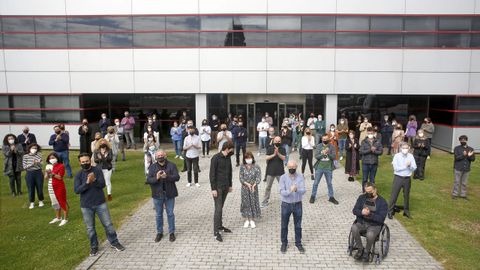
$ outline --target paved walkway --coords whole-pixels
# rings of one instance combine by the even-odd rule
[[[398,221],[386,219],[391,231],[391,247],[387,258],[378,266],[359,263],[347,255],[347,240],[350,227],[354,219],[351,210],[361,190],[359,182],[348,182],[342,168],[334,172],[334,181],[335,197],[341,203],[335,206],[327,201],[327,190],[324,178],[320,184],[315,205],[308,203],[313,181],[309,180],[310,174],[306,173],[307,193],[304,199],[303,216],[303,243],[306,250],[306,254],[300,254],[294,245],[293,221],[290,222],[289,235],[289,247],[286,254],[280,254],[280,196],[278,190],[278,183],[274,183],[270,204],[267,208],[262,209],[262,219],[258,221],[256,229],[243,229],[243,220],[240,214],[240,184],[238,180],[238,168],[234,168],[234,191],[228,195],[224,209],[224,225],[233,230],[233,234],[224,234],[224,242],[220,243],[214,240],[212,229],[214,204],[211,195],[208,177],[209,159],[200,158],[200,188],[186,186],[186,176],[184,172],[178,185],[179,193],[175,206],[177,242],[170,243],[167,236],[159,243],[155,243],[155,213],[150,200],[144,205],[118,230],[119,238],[126,248],[125,252],[117,252],[108,247],[103,247],[97,257],[89,257],[79,265],[77,269],[360,269],[367,268],[390,269],[442,269],[441,265],[430,256],[406,231]],[[257,164],[261,165],[263,174],[265,166],[264,156],[257,157]],[[263,181],[259,187],[261,200],[265,186]],[[291,157],[298,160],[298,156],[295,151]],[[168,227],[165,216],[165,232]],[[104,229],[98,224],[98,230]]]

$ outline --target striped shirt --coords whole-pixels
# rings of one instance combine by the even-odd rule
[[[25,154],[23,157],[23,168],[27,171],[31,171],[40,170],[42,169],[42,165],[41,160],[42,162],[42,156],[40,152],[37,152],[37,153],[33,155],[29,153],[30,154]],[[35,164],[34,163],[35,160],[40,161],[39,163]]]

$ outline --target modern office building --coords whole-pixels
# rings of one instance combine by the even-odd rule
[[[121,117],[125,109],[138,117],[137,136],[141,133],[145,116],[153,112],[158,114],[165,128],[185,109],[197,123],[213,113],[223,117],[229,112],[246,117],[251,142],[255,141],[254,127],[264,112],[268,111],[277,122],[290,112],[323,113],[329,123],[336,123],[338,114],[344,111],[353,123],[360,113],[377,122],[386,114],[392,114],[402,123],[412,113],[420,120],[429,115],[436,125],[434,146],[447,150],[452,150],[460,133],[469,135],[471,145],[479,149],[480,143],[480,0],[195,0],[0,0],[1,31],[0,80],[0,127],[3,132],[19,133],[26,123],[45,146],[54,123],[66,123],[71,135],[72,147],[78,146],[77,128],[83,116],[96,123],[103,111],[112,117]]]

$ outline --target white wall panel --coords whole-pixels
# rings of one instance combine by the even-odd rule
[[[315,0],[268,0],[268,12],[271,13],[336,13],[336,0],[321,0],[323,1]]]
[[[267,70],[315,70],[332,71],[334,70],[335,56],[335,49],[290,49],[267,49]]]
[[[249,49],[244,48],[240,49],[200,49],[200,70],[266,70],[266,49]]]
[[[199,49],[135,49],[134,51],[135,71],[144,70],[198,70],[199,64]]]
[[[37,93],[41,94],[50,93],[69,93],[70,89],[69,72],[8,72],[8,70],[6,74],[8,83],[8,93]]]
[[[6,74],[4,71],[1,71],[0,74],[0,93],[7,93],[8,87],[7,89]]]
[[[402,94],[464,94],[468,93],[469,83],[469,73],[411,73],[405,72],[403,75],[403,87]]]
[[[381,0],[370,0],[366,1],[350,0],[337,0],[337,13],[357,14],[361,13],[362,14],[404,14],[405,10],[405,0],[387,0],[389,1]]]
[[[406,0],[406,13],[409,14],[473,14],[475,9],[474,8],[475,2],[471,0]]]
[[[5,69],[4,54],[4,50],[0,50],[0,71],[4,71]]]
[[[470,72],[470,51],[466,50],[404,50],[404,71],[413,71],[436,72]]]
[[[200,74],[200,92],[205,93],[253,93],[257,94],[266,92],[266,72],[256,71],[232,71],[234,72],[226,71],[202,71]]]
[[[207,14],[218,13],[237,13],[235,14],[244,13],[250,13],[248,14],[257,13],[267,13],[267,0],[244,0],[240,1],[236,0],[199,0],[199,13]]]
[[[478,50],[472,50],[471,53],[471,72],[480,72],[480,51]]]
[[[68,58],[68,51],[64,50],[5,50],[5,64],[8,71],[69,71]]]
[[[470,73],[469,93],[469,94],[476,95],[480,95],[480,73]]]
[[[40,1],[36,0],[3,0],[0,2],[1,8],[1,14],[4,15],[65,15],[65,0],[44,0]]]
[[[227,71],[201,71],[200,74],[200,93],[231,93],[233,90],[233,83],[232,85],[233,77],[233,72]]]
[[[129,49],[113,49],[111,50],[70,50],[70,67],[72,71],[133,71],[133,50]]]
[[[72,72],[71,77],[72,93],[134,93],[133,72]]]
[[[386,50],[364,49],[336,49],[335,66],[336,71],[402,71],[402,50]]]
[[[332,93],[334,86],[334,72],[325,71],[327,72],[287,72],[269,71],[267,74],[267,92],[270,93],[313,93]]]
[[[66,5],[67,15],[100,15],[131,14],[131,1],[135,1],[133,0],[77,0],[66,0]]]
[[[335,79],[335,93],[340,93],[379,94],[400,94],[402,83],[402,76],[400,72],[336,72]]]
[[[160,72],[162,71],[154,72],[135,72],[135,85],[136,93],[199,93],[199,76],[198,72]]]
[[[160,1],[146,0],[132,0],[132,13],[135,14],[194,14],[198,13],[198,0],[164,0]]]

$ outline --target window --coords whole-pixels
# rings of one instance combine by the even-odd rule
[[[441,31],[469,31],[472,23],[470,17],[439,17],[439,23],[438,30]]]
[[[199,45],[199,33],[195,32],[167,32],[166,35],[166,46],[169,47],[198,47]]]
[[[7,48],[35,48],[35,34],[5,34],[3,35],[4,39],[4,47]]]
[[[9,97],[7,96],[0,96],[0,122],[10,122],[10,111],[6,110],[2,110],[2,109],[6,109],[10,107],[9,104]]]
[[[339,30],[369,30],[369,17],[349,16],[338,16],[336,22],[336,29]]]
[[[302,30],[335,30],[335,17],[331,16],[303,16],[302,19]]]
[[[337,32],[336,35],[336,45],[345,47],[352,46],[368,46],[369,44],[369,34],[367,33],[346,32]]]
[[[436,45],[436,35],[432,34],[415,34],[409,33],[411,34],[405,34],[404,42],[404,46],[407,47],[435,47]]]
[[[34,24],[33,17],[28,18],[10,17],[2,18],[3,31],[6,32],[34,32]]]
[[[52,123],[62,123],[67,123],[78,122],[80,118],[80,111],[45,111],[45,117],[43,122]]]
[[[476,47],[480,47],[480,34],[472,34],[471,37],[470,46],[475,48]]]
[[[133,39],[134,45],[134,47],[138,48],[145,47],[165,47],[165,33],[134,33]]]
[[[132,29],[132,17],[130,16],[126,17],[122,16],[116,16],[114,17],[100,17],[99,21],[100,23],[100,29],[102,32],[121,31],[131,31]]]
[[[233,22],[235,26],[239,26],[241,29],[246,30],[266,30],[267,20],[265,16],[237,16],[233,18]]]
[[[370,46],[375,47],[402,47],[402,34],[398,33],[370,33]]]
[[[66,32],[67,30],[66,18],[62,17],[53,17],[49,18],[39,17],[35,17],[35,31],[38,32]]]
[[[40,96],[13,96],[13,101],[12,105],[13,108],[32,109],[31,111],[23,110],[16,110],[12,111],[12,118],[13,122],[41,122],[41,110],[32,110],[36,108],[41,108]]]
[[[370,29],[373,30],[403,30],[403,18],[401,17],[390,17],[376,16],[372,16],[371,18],[370,25]]]
[[[410,31],[432,31],[436,30],[436,22],[437,18],[435,17],[405,17],[405,30]]]
[[[475,17],[473,18],[472,19],[472,31],[480,31],[480,17]]]
[[[271,30],[300,30],[301,28],[301,17],[297,16],[269,16],[268,19],[268,29]]]
[[[268,34],[268,46],[276,47],[285,46],[300,46],[301,44],[301,33],[297,32],[271,32],[269,33]]]
[[[199,30],[200,22],[199,17],[195,16],[167,16],[166,19],[166,29],[169,30]]]
[[[100,28],[100,19],[97,17],[70,17],[67,19],[68,31],[71,32],[99,32]]]
[[[257,47],[263,47],[267,46],[267,33],[263,32],[237,32],[233,34],[234,38],[234,46],[238,46]]]
[[[460,110],[479,110],[480,112],[480,97],[471,96],[465,97],[466,96],[462,96],[458,97],[457,109]]]
[[[49,33],[51,34],[45,33],[47,34],[36,34],[35,39],[36,44],[36,48],[64,48],[68,47],[68,45],[67,34],[61,33],[55,34]]]
[[[231,32],[204,32],[200,33],[200,46],[203,47],[216,47],[233,46],[233,33]],[[238,39],[238,43],[242,42]],[[240,46],[242,45],[238,45],[236,46]]]
[[[131,33],[102,33],[100,43],[102,48],[128,48],[132,47],[133,38]]]
[[[165,17],[163,16],[134,16],[133,19],[133,30],[136,31],[165,31]]]
[[[201,17],[201,30],[232,30],[233,28],[233,18],[230,16],[203,16],[205,17]]]
[[[480,112],[458,112],[456,115],[457,121],[456,125],[463,126],[480,126]]]
[[[100,34],[98,33],[86,34],[82,34],[76,33],[78,34],[69,34],[68,39],[69,47],[72,48],[100,48]]]
[[[332,33],[326,32],[303,32],[302,35],[302,46],[306,47],[310,46],[314,47],[315,46],[323,47],[335,46],[335,33],[331,32]]]
[[[469,47],[470,41],[470,35],[466,34],[439,34],[438,37],[438,47],[445,48],[445,47],[454,48],[465,48]]]
[[[60,107],[65,108],[78,109],[80,106],[79,100],[79,96],[46,96],[44,99],[44,107],[47,108],[56,108]]]

